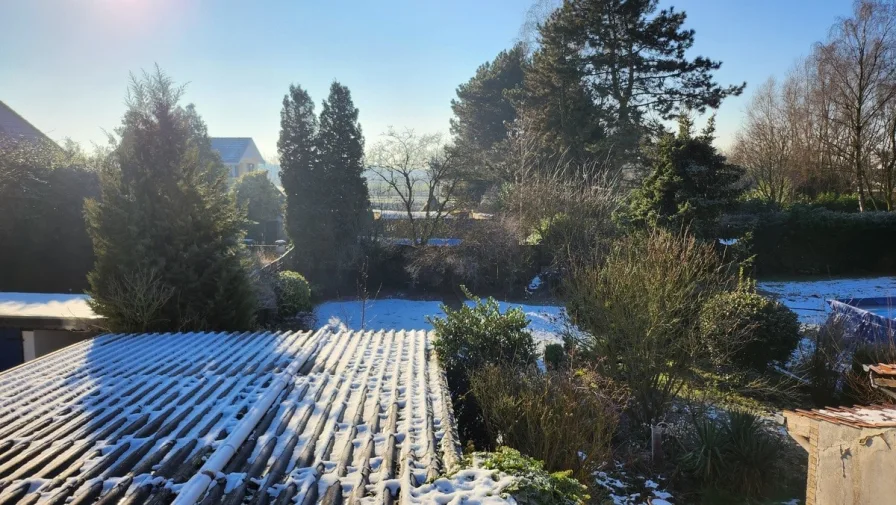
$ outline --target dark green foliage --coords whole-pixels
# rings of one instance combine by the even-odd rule
[[[323,177],[318,169],[319,159],[315,144],[318,130],[318,119],[314,112],[314,103],[306,91],[300,85],[291,85],[288,94],[284,97],[281,115],[281,129],[278,145],[281,167],[280,177],[286,196],[286,230],[295,247],[295,256],[298,269],[305,272],[312,271],[319,261],[319,252],[322,248],[321,241],[325,240],[327,220],[322,200],[324,196],[319,190],[319,180]]]
[[[723,211],[732,207],[743,189],[739,182],[744,172],[742,168],[728,163],[712,144],[712,127],[699,136],[692,135],[689,122],[682,120],[679,135],[666,134],[648,154],[651,172],[643,181],[640,188],[633,192],[629,207],[623,219],[636,226],[659,226],[677,230],[690,228],[699,236],[714,236],[716,219]]]
[[[451,132],[457,144],[462,144],[483,153],[507,138],[509,125],[516,119],[516,110],[512,101],[522,87],[525,69],[527,62],[526,48],[521,44],[517,44],[511,49],[500,52],[494,61],[485,63],[478,68],[474,77],[457,88],[457,98],[451,100],[451,107],[455,117],[451,119]]]
[[[499,471],[516,478],[515,482],[505,490],[521,505],[584,505],[589,499],[586,487],[571,477],[569,471],[550,473],[545,470],[542,462],[523,455],[511,448],[501,447],[492,453],[476,453],[465,461],[465,467],[471,466],[477,459],[483,468]]]
[[[781,303],[752,292],[734,291],[719,294],[709,299],[703,307],[700,314],[700,328],[702,337],[713,352],[717,361],[728,362],[762,371],[775,361],[784,362],[790,357],[800,340],[800,326],[796,314]],[[718,343],[728,340],[732,334],[736,336],[737,342],[732,349],[720,348]]]
[[[287,196],[287,231],[296,248],[297,265],[300,270],[330,282],[337,282],[346,269],[354,266],[360,254],[360,238],[370,222],[368,189],[363,174],[363,157],[364,141],[358,121],[358,109],[354,107],[348,88],[334,81],[328,99],[324,102],[319,122],[314,113],[314,105],[308,93],[298,85],[292,85],[283,102],[280,138],[278,142],[281,164],[281,180]]]
[[[699,316],[703,304],[714,295],[732,287],[733,281],[728,265],[722,263],[712,245],[699,242],[694,237],[655,230],[645,234],[636,234],[617,240],[601,263],[577,266],[564,281],[563,289],[568,313],[572,321],[587,334],[578,337],[580,352],[595,359],[598,370],[604,376],[626,385],[631,391],[632,400],[630,414],[640,423],[650,423],[660,418],[696,366],[707,359],[708,348],[699,336]]]
[[[317,255],[322,264],[331,264],[335,269],[340,270],[354,265],[360,252],[359,239],[370,223],[368,187],[363,174],[364,140],[358,120],[358,110],[354,105],[348,88],[334,81],[331,86],[328,99],[324,101],[320,117],[320,126],[317,139],[317,146],[320,159],[319,171],[323,177],[317,179],[318,190],[324,197],[323,204],[327,212],[327,235],[326,248]]]
[[[823,209],[810,209],[800,205],[795,205],[784,211],[767,213],[759,216],[750,223],[742,223],[739,230],[732,229],[732,234],[741,233],[752,230],[753,236],[753,251],[756,255],[755,263],[758,275],[793,274],[816,274],[835,275],[881,273],[893,273],[896,269],[896,214],[892,212],[874,212],[852,213],[836,212]]]
[[[540,28],[540,47],[533,60],[533,76],[526,76],[529,99],[538,98],[531,105],[553,119],[537,128],[544,132],[556,132],[560,137],[575,140],[559,143],[576,155],[583,148],[623,159],[636,151],[640,137],[648,129],[651,113],[667,120],[676,117],[685,107],[701,112],[708,108],[717,108],[725,97],[740,94],[745,85],[724,87],[713,81],[713,74],[722,63],[702,57],[688,59],[685,55],[694,45],[694,31],[682,28],[687,15],[672,8],[658,10],[658,0],[573,0],[565,2]],[[601,146],[594,144],[605,136]]]
[[[312,309],[311,296],[311,289],[309,284],[301,274],[291,271],[281,271],[278,275],[275,287],[275,292],[277,300],[278,312],[281,317],[292,317],[301,312],[307,312]]]
[[[0,201],[4,210],[0,216],[0,291],[49,292],[80,292],[87,288],[87,274],[94,262],[92,245],[86,230],[83,214],[85,199],[99,197],[99,176],[95,170],[86,166],[86,160],[76,152],[60,148],[51,143],[16,142],[9,140],[0,140]]]
[[[730,412],[720,421],[704,417],[693,418],[689,435],[682,440],[682,451],[679,461],[681,469],[688,475],[707,487],[732,491],[748,497],[760,497],[775,483],[778,470],[775,465],[780,451],[778,441],[765,431],[759,418],[754,414],[743,412]]]
[[[193,108],[177,105],[183,91],[158,69],[154,73],[133,79],[127,101],[128,109],[117,132],[120,138],[102,169],[102,199],[88,201],[86,209],[88,230],[93,241],[96,263],[89,277],[93,310],[107,318],[107,324],[114,332],[131,330],[129,321],[134,321],[133,313],[126,313],[131,290],[158,294],[147,306],[159,305],[151,317],[136,318],[148,322],[141,331],[197,330],[239,330],[253,327],[255,301],[240,246],[243,219],[227,186],[227,174],[218,157],[212,152],[204,124]],[[174,296],[161,296],[172,291]]]
[[[455,190],[456,197],[475,205],[480,202],[485,191],[504,177],[504,148],[511,128],[517,117],[515,102],[523,87],[524,71],[528,64],[528,56],[524,44],[517,44],[511,49],[500,52],[494,60],[481,65],[471,79],[457,87],[457,98],[450,101],[454,116],[451,120],[451,131],[453,138],[452,155],[459,160],[460,169],[464,172],[462,181]]]
[[[265,233],[268,228],[268,224],[275,221],[282,216],[285,199],[283,195],[269,179],[266,171],[251,171],[239,177],[233,187],[233,193],[240,208],[245,210],[248,221],[248,227],[247,238],[252,239],[259,243],[272,243],[280,238],[279,236],[269,236]]]
[[[488,437],[477,399],[470,392],[470,374],[488,364],[526,366],[536,361],[535,345],[531,336],[525,329],[529,321],[518,307],[501,314],[498,302],[492,298],[483,301],[466,292],[467,296],[474,302],[474,306],[464,305],[456,310],[443,306],[446,318],[428,318],[437,336],[434,346],[441,362],[446,370],[449,387],[461,437],[481,448],[493,447],[494,441]]]
[[[556,370],[562,369],[566,367],[568,358],[563,344],[556,343],[552,343],[545,346],[543,355],[545,364],[548,368]]]
[[[811,208],[822,208],[833,211],[840,212],[859,212],[858,194],[838,194],[829,192],[819,194],[814,198],[806,202],[805,205]],[[874,207],[869,202],[869,207]]]
[[[531,335],[526,329],[528,321],[520,308],[511,308],[502,314],[498,302],[492,298],[483,300],[466,293],[474,305],[465,304],[455,311],[446,306],[442,307],[446,314],[444,318],[430,318],[429,322],[433,325],[437,337],[434,346],[444,367],[450,372],[456,371],[466,373],[478,369],[487,364],[514,364],[523,366],[535,362],[535,346]]]
[[[553,159],[563,158],[577,162],[588,161],[594,157],[600,143],[606,136],[599,109],[595,104],[595,100],[585,83],[587,70],[575,47],[570,47],[572,37],[563,30],[555,30],[551,28],[559,14],[555,13],[541,29],[540,46],[533,56],[531,65],[526,73],[519,114],[523,119],[522,129],[532,136],[541,155]]]

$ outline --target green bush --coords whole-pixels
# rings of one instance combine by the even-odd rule
[[[447,371],[461,371],[468,372],[482,367],[488,364],[527,364],[534,363],[536,356],[535,345],[531,335],[526,329],[528,321],[520,308],[511,308],[502,314],[498,302],[492,298],[483,300],[466,292],[473,305],[464,304],[460,309],[453,310],[446,306],[441,307],[446,314],[446,318],[427,318],[434,328],[437,337],[434,347]]]
[[[553,343],[545,345],[543,356],[546,367],[553,370],[557,370],[565,368],[567,361],[567,355],[563,345],[558,343]]]
[[[820,208],[838,212],[859,212],[858,195],[854,194],[838,194],[829,192],[819,194],[813,199],[808,200],[805,205],[811,208]],[[867,204],[868,208],[873,208],[869,200]]]
[[[619,421],[620,411],[625,398],[620,388],[591,370],[560,370],[543,373],[534,367],[525,369],[489,365],[472,373],[471,380],[472,391],[479,402],[489,435],[504,444],[541,460],[550,471],[571,470],[574,476],[585,482],[603,464],[612,459],[612,439]]]
[[[679,460],[680,467],[685,473],[705,486],[735,492],[745,496],[757,497],[763,495],[775,481],[777,471],[774,463],[777,459],[780,451],[778,442],[763,429],[760,419],[756,415],[745,412],[730,412],[721,421],[705,417],[693,417],[688,435],[679,440],[682,450]]]
[[[586,333],[578,341],[581,353],[594,357],[602,374],[630,388],[633,402],[631,413],[637,421],[646,424],[659,419],[685,381],[689,379],[692,368],[706,359],[707,349],[699,335],[699,315],[704,302],[717,293],[731,287],[735,282],[729,267],[721,262],[712,244],[705,244],[689,236],[655,230],[649,233],[632,235],[617,242],[601,265],[590,264],[577,268],[565,280],[566,309],[573,322]]]
[[[312,307],[311,300],[311,292],[310,285],[302,275],[293,271],[283,271],[278,274],[275,290],[277,296],[278,312],[282,317],[290,317],[295,315],[300,312],[306,312],[310,311]]]
[[[725,232],[725,236],[738,236],[752,230],[757,273],[761,275],[788,274],[830,274],[834,275],[876,273],[892,273],[896,268],[896,256],[892,251],[896,250],[896,212],[877,212],[849,213],[809,207],[805,205],[793,205],[789,209],[778,212],[769,212],[751,219],[728,220],[729,227]]]
[[[470,394],[470,373],[491,364],[528,366],[536,361],[536,349],[532,337],[525,329],[528,323],[524,313],[518,307],[501,314],[498,302],[491,298],[484,301],[469,294],[463,289],[473,302],[473,306],[465,305],[455,311],[443,305],[446,318],[427,318],[433,326],[436,334],[434,347],[446,371],[453,406],[461,438],[481,449],[494,447],[496,440],[488,437],[479,403],[474,395]]]
[[[735,364],[763,371],[772,361],[786,361],[794,351],[800,339],[798,316],[781,303],[751,292],[734,291],[718,294],[708,300],[701,310],[700,319],[700,328],[702,337],[713,353],[713,357],[717,363],[725,363],[729,360]]]
[[[481,467],[498,471],[515,478],[513,484],[503,490],[509,494],[521,505],[584,505],[589,499],[586,487],[571,477],[569,471],[550,473],[545,470],[542,462],[523,455],[511,448],[501,447],[491,453],[476,453],[466,461],[466,467],[472,466],[474,461],[478,461]]]

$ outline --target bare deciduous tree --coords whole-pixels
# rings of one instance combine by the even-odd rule
[[[823,81],[830,84],[831,115],[830,120],[844,128],[847,134],[846,142],[831,143],[832,147],[853,171],[861,211],[865,210],[867,196],[875,189],[869,173],[872,169],[874,142],[879,136],[875,129],[881,127],[880,116],[896,98],[896,10],[892,2],[875,0],[857,0],[854,6],[854,16],[841,20],[833,27],[829,41],[816,47],[815,55]]]
[[[367,161],[371,171],[379,181],[386,185],[400,202],[402,210],[409,223],[412,245],[426,245],[438,230],[441,223],[453,209],[453,194],[460,180],[454,158],[442,141],[441,134],[418,135],[411,129],[400,131],[390,128],[368,154]]]
[[[745,126],[737,133],[732,150],[731,161],[744,167],[760,197],[778,203],[786,203],[791,200],[793,188],[793,178],[792,170],[796,136],[793,123],[788,120],[783,94],[775,79],[771,78],[760,87],[753,97],[747,109]]]

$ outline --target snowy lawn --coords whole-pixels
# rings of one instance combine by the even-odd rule
[[[830,309],[825,300],[832,299],[844,299],[866,297],[883,297],[896,295],[896,277],[877,277],[875,278],[859,278],[801,281],[774,281],[758,282],[758,288],[762,291],[769,293],[798,314],[801,323],[808,324],[820,324],[824,322]]]
[[[351,301],[335,301],[322,303],[315,310],[318,326],[329,324],[354,330],[369,329],[418,329],[429,330],[433,328],[426,320],[427,316],[445,317],[440,302],[399,299],[368,300],[362,320],[362,302],[357,300]],[[502,313],[512,307],[520,307],[525,313],[530,322],[528,327],[535,340],[540,343],[560,342],[565,326],[565,313],[563,307],[519,304],[500,301],[500,309]]]
[[[0,315],[5,316],[39,317],[78,318],[96,318],[101,317],[94,313],[87,303],[88,296],[81,294],[32,293],[0,292]]]

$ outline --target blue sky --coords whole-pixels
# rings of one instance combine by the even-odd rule
[[[449,104],[457,85],[471,78],[477,66],[515,43],[533,0],[242,0],[8,0],[0,5],[0,98],[54,139],[69,137],[83,143],[104,141],[104,130],[112,130],[120,123],[129,73],[159,65],[177,81],[187,84],[185,99],[196,104],[214,136],[253,136],[263,154],[275,154],[282,98],[291,82],[303,84],[319,105],[334,77],[351,88],[369,146],[390,125],[425,132],[448,132]],[[745,97],[725,101],[718,116],[719,143],[725,147],[739,124],[749,93],[770,76],[783,76],[799,57],[808,53],[813,42],[823,39],[837,17],[849,14],[852,0],[660,0],[688,13],[688,27],[697,30],[694,52],[725,62],[716,76],[721,83],[749,83]]]

